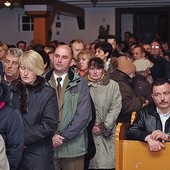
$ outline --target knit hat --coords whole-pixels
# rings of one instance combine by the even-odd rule
[[[127,74],[128,75],[136,71],[136,67],[135,66],[129,58],[125,56],[122,56],[118,58],[118,70],[119,70]]]
[[[153,63],[149,60],[146,58],[140,58],[142,59],[138,59],[133,62],[133,63],[136,67],[136,71],[138,72],[147,70],[149,68],[153,67]]]

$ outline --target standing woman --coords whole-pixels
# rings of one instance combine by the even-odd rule
[[[58,115],[57,117],[58,112],[58,108],[56,94],[55,90],[45,84],[45,79],[41,76],[44,71],[44,65],[42,57],[34,50],[30,50],[25,52],[20,56],[19,63],[20,78],[13,81],[11,86],[13,93],[13,97],[12,102],[13,106],[19,109],[23,119],[25,135],[24,139],[25,141],[25,148],[21,164],[19,170],[54,170],[53,153],[52,137],[57,127]]]
[[[115,135],[116,121],[121,109],[122,104],[121,101],[121,94],[119,90],[119,86],[118,83],[110,79],[109,75],[104,69],[104,61],[101,59],[97,57],[90,59],[88,66],[89,69],[88,74],[88,82],[90,89],[90,93],[92,97],[96,111],[96,119],[95,124],[92,131],[96,148],[96,152],[95,156],[90,162],[89,169],[114,169],[115,167]]]

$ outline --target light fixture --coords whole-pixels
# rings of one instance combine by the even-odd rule
[[[4,5],[8,7],[12,6],[11,5],[11,2],[7,0],[7,1],[4,2]]]

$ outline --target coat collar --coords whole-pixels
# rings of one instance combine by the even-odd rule
[[[37,77],[34,83],[32,84],[27,84],[23,83],[21,79],[20,78],[15,80],[11,82],[11,88],[15,91],[19,92],[26,88],[31,91],[37,92],[40,91],[43,87],[45,83],[45,78],[38,76]]]
[[[110,76],[108,72],[106,70],[103,77],[100,81],[96,82],[92,81],[87,74],[86,80],[87,79],[89,85],[95,84],[102,85],[107,85],[108,84],[110,80]]]
[[[69,81],[67,87],[67,89],[73,85],[74,85],[74,82],[76,84],[80,82],[80,76],[77,74],[76,74],[74,69],[70,67],[68,71],[68,77]],[[46,78],[48,85],[50,80],[51,80],[54,69],[52,69],[46,74],[45,78],[45,80]]]
[[[29,92],[31,91],[36,93],[36,92],[40,91],[43,87],[45,83],[45,79],[42,77],[37,76],[37,78],[33,84],[32,85],[28,85],[22,82],[22,80],[20,78],[15,80],[12,82],[11,83],[11,88],[14,93],[18,93],[17,94],[19,98],[19,109],[22,114],[28,113],[28,108]]]

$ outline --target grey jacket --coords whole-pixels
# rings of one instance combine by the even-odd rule
[[[59,103],[59,110],[60,114],[59,119],[59,128],[57,132],[55,133],[58,133],[65,138],[63,144],[55,149],[55,153],[54,156],[56,157],[63,158],[67,158],[81,156],[86,154],[87,152],[87,146],[88,142],[87,133],[87,127],[91,119],[92,115],[90,97],[90,95],[88,87],[86,80],[85,80],[78,75],[72,70],[70,69],[66,78],[63,89],[61,97],[62,97],[62,99]],[[46,80],[49,85],[54,87],[55,82],[53,75],[53,70],[51,70],[46,76]]]

